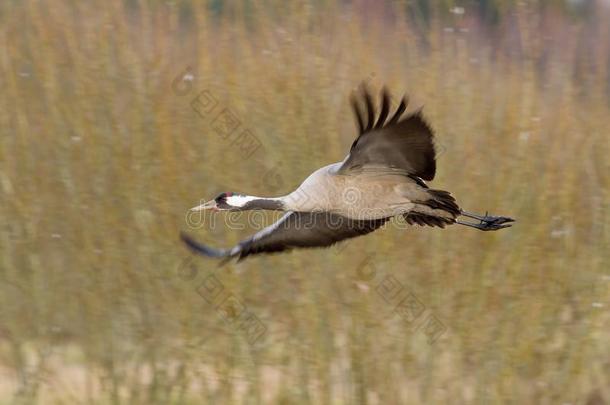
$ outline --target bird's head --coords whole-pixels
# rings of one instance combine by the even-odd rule
[[[252,197],[241,194],[230,192],[223,192],[214,199],[191,209],[193,211],[209,210],[218,211],[236,211],[248,209],[248,203],[256,199],[255,197]]]

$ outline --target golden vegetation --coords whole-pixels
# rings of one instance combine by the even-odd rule
[[[479,23],[472,9],[416,17],[407,12],[411,3],[337,5],[330,2],[218,2],[172,1],[41,2],[28,0],[0,5],[0,201],[0,403],[327,403],[331,404],[466,403],[585,404],[610,402],[609,143],[610,42],[608,10],[600,5],[586,18],[566,16],[553,6],[524,2],[503,8],[505,19],[491,28]],[[362,80],[411,95],[411,108],[421,107],[437,134],[440,154],[434,187],[452,191],[464,208],[518,218],[513,229],[488,234],[456,226],[445,230],[391,227],[332,249],[255,258],[219,269],[216,262],[192,256],[177,239],[189,207],[224,190],[267,196],[287,193],[315,168],[343,158],[356,132],[347,97]],[[262,145],[251,157],[234,137],[219,136],[213,118],[225,107]],[[252,231],[227,229],[220,215],[213,230],[207,223],[194,234],[211,245],[231,245]],[[395,282],[414,295],[426,312],[411,323],[408,312],[397,314],[390,296]],[[203,90],[218,103],[213,113],[199,115],[190,104]],[[253,313],[266,330],[253,346],[241,316]],[[424,317],[431,314],[447,328],[432,345]]]

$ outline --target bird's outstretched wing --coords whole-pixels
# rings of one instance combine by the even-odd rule
[[[296,248],[327,247],[345,239],[352,238],[372,232],[386,223],[391,218],[384,218],[373,220],[356,220],[341,216],[324,212],[288,212],[275,223],[267,227],[230,249],[215,249],[199,243],[183,232],[180,237],[194,251],[209,257],[228,258],[237,257],[239,261],[252,254],[279,252]]]
[[[382,90],[382,99],[380,112],[377,119],[373,100],[365,89],[362,94],[363,102],[352,96],[352,103],[356,117],[359,130],[359,137],[353,142],[348,156],[339,170],[340,173],[353,172],[367,166],[379,166],[402,170],[408,174],[426,180],[433,180],[436,171],[435,152],[432,130],[424,120],[420,111],[408,115],[400,120],[407,106],[407,99],[403,98],[393,116],[386,122],[390,107],[390,98],[386,89]],[[364,112],[360,109],[363,104]]]

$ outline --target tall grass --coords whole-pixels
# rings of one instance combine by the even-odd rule
[[[471,403],[594,404],[610,402],[609,142],[610,46],[608,10],[601,2],[584,16],[566,14],[558,4],[527,2],[505,6],[490,24],[469,5],[462,14],[441,1],[418,13],[411,3],[252,2],[24,1],[0,5],[0,238],[0,403],[12,403],[193,403]],[[277,195],[288,192],[316,167],[342,160],[356,132],[347,97],[363,79],[375,89],[386,83],[397,97],[408,90],[412,108],[420,107],[436,131],[439,154],[435,188],[451,190],[465,209],[513,216],[519,222],[509,230],[487,234],[455,226],[445,230],[391,227],[333,248],[256,258],[218,269],[216,262],[192,256],[177,239],[189,207],[222,191]],[[199,115],[190,104],[204,90],[232,113],[262,146],[248,158],[240,146],[216,134],[212,115]],[[425,328],[404,320],[379,292],[379,284],[391,279],[408,289],[447,330],[431,345]],[[201,291],[202,282],[215,280],[264,325],[265,333],[251,346],[246,332]],[[253,231],[227,229],[218,216],[219,225],[190,231],[211,245],[231,245]]]

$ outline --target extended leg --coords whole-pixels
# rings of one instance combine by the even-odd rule
[[[461,215],[471,218],[479,220],[478,223],[465,222],[457,220],[454,221],[458,224],[467,226],[475,228],[484,231],[489,231],[501,229],[506,228],[513,225],[509,223],[514,221],[514,219],[507,217],[495,216],[491,216],[487,213],[483,216],[466,212],[462,210]]]

